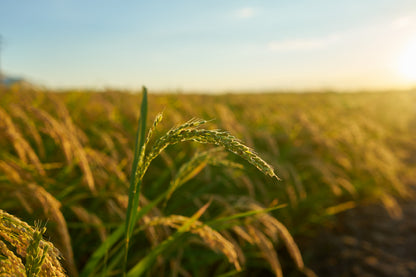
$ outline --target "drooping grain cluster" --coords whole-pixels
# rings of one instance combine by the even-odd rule
[[[234,245],[226,239],[218,232],[206,225],[199,221],[195,221],[190,228],[190,232],[199,236],[207,246],[216,251],[222,252],[227,258],[230,263],[233,264],[236,270],[242,270],[239,262],[237,252]],[[162,225],[171,227],[177,229],[179,229],[189,218],[183,216],[177,215],[173,215],[166,217],[156,217],[151,220],[148,224],[149,226]]]
[[[271,166],[269,165],[248,147],[241,143],[238,139],[226,132],[222,131],[198,129],[198,127],[208,122],[204,120],[192,120],[176,128],[172,129],[164,136],[159,139],[154,145],[145,162],[145,168],[149,165],[151,161],[165,149],[169,145],[175,144],[179,142],[188,141],[195,141],[201,143],[212,144],[224,147],[227,150],[243,158],[256,167],[262,172],[267,175],[278,178],[275,174]]]

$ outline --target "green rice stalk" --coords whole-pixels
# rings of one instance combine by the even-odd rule
[[[138,176],[137,173],[139,166],[142,162],[141,160],[144,156],[144,151],[145,137],[147,114],[147,89],[143,86],[143,92],[139,125],[136,137],[136,141],[130,181],[129,196],[128,206],[126,214],[125,227],[124,237],[125,243],[125,256],[124,263],[123,267],[125,272],[127,261],[128,252],[130,240],[136,221],[137,215],[137,210],[139,203],[139,195],[142,176]]]
[[[208,121],[193,119],[169,131],[163,136],[156,141],[150,151],[146,155],[146,147],[149,142],[151,137],[162,118],[160,113],[156,118],[146,138],[145,135],[147,112],[147,89],[143,88],[141,111],[138,130],[136,137],[135,150],[130,181],[129,196],[127,207],[126,218],[124,228],[124,233],[119,228],[100,246],[90,259],[82,272],[81,276],[91,276],[92,272],[97,272],[97,266],[107,254],[109,249],[111,249],[124,234],[124,260],[122,266],[123,274],[126,274],[129,246],[136,222],[152,209],[151,208],[164,199],[169,198],[176,188],[197,174],[204,167],[208,160],[218,164],[228,164],[221,159],[216,159],[207,157],[218,150],[212,150],[211,154],[203,154],[182,168],[168,190],[160,195],[148,205],[138,210],[140,194],[140,189],[143,177],[151,162],[155,158],[168,146],[183,141],[194,141],[202,143],[208,143],[224,147],[227,150],[240,156],[256,167],[262,172],[272,177],[278,178],[271,167],[248,147],[244,145],[234,137],[225,132],[204,130],[197,128]],[[170,244],[172,239],[169,239],[160,244],[140,261],[134,268],[129,271],[129,275],[146,270],[162,250]],[[178,233],[172,236],[173,240],[180,235],[182,228],[179,228]]]
[[[92,255],[85,266],[80,274],[80,277],[95,276],[95,273],[99,272],[99,264],[106,256],[109,250],[123,237],[125,230],[125,226],[120,226],[106,239]],[[165,193],[160,194],[157,198],[153,200],[148,204],[138,210],[137,216],[137,220],[141,218],[163,200],[164,200],[167,195],[168,191],[163,192]]]

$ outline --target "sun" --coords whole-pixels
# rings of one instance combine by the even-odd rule
[[[415,38],[404,48],[399,58],[398,65],[398,70],[401,77],[409,81],[416,81],[416,38]]]

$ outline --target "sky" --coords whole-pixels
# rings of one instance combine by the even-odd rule
[[[235,0],[188,1],[76,0],[0,0],[0,33],[2,40],[0,59],[0,67],[5,74],[24,77],[33,82],[52,88],[78,88],[101,89],[105,88],[138,89],[144,84],[151,90],[188,91],[209,91],[314,90],[319,89],[344,90],[407,88],[416,87],[416,0],[262,0],[255,1]]]

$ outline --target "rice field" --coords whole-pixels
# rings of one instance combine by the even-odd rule
[[[414,195],[416,156],[416,94],[412,92],[286,94],[282,93],[209,95],[135,93],[112,91],[95,92],[77,91],[57,92],[25,87],[0,87],[0,268],[0,273],[12,273],[18,276],[56,275],[87,276],[315,276],[297,243],[298,238],[311,239],[338,214],[358,206],[381,203],[392,217],[400,217],[399,199],[411,199]]]

